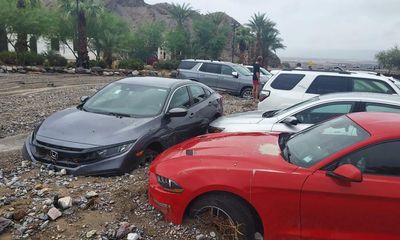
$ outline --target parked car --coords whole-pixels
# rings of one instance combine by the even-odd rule
[[[178,78],[184,79],[188,79],[202,83],[214,89],[227,92],[248,99],[252,97],[252,78],[253,74],[246,68],[244,66],[232,63],[219,61],[199,60],[188,59],[186,60],[182,60],[178,68]],[[264,85],[268,81],[268,77],[262,77],[261,84]]]
[[[320,71],[298,70],[281,70],[278,74],[273,76],[264,86],[260,95],[260,101],[258,105],[258,109],[267,111],[285,108],[318,95],[337,92],[370,92],[400,95],[400,89],[391,81],[385,77],[362,73],[347,72],[341,71]]]
[[[209,127],[209,132],[268,132],[272,131],[285,132],[296,132],[321,122],[335,117],[353,112],[387,112],[400,113],[400,96],[375,93],[354,92],[352,93],[336,93],[317,96],[310,99],[281,110],[265,111],[260,110],[242,113],[238,113],[221,117],[212,122]]]
[[[272,75],[269,71],[262,67],[260,69],[261,76],[264,77],[268,78],[268,79],[272,77]],[[251,65],[245,65],[245,66],[249,71],[253,73],[253,66]]]
[[[177,143],[205,132],[210,122],[223,114],[221,96],[205,85],[191,81],[151,77],[136,77],[123,79],[109,84],[90,98],[84,96],[80,105],[55,113],[42,122],[28,137],[23,147],[24,157],[35,162],[41,162],[59,169],[65,169],[70,173],[76,175],[98,175],[121,174],[132,170],[142,163],[151,161],[154,157],[165,149]]]
[[[218,222],[220,226],[225,226],[219,238],[224,239],[224,234],[235,235],[240,239],[255,239],[255,235],[263,235],[264,239],[400,239],[400,230],[398,223],[400,196],[400,162],[397,158],[400,154],[400,128],[394,126],[400,125],[400,115],[391,113],[356,113],[342,116],[307,129],[296,134],[236,133],[223,133],[206,135],[194,138],[167,150],[156,159],[150,167],[149,186],[149,202],[162,212],[167,220],[179,225],[187,215],[206,223]]]

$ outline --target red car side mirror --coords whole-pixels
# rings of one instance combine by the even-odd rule
[[[361,172],[358,168],[351,164],[345,164],[340,166],[333,171],[327,172],[327,175],[333,177],[348,181],[353,182],[361,182],[363,177]]]

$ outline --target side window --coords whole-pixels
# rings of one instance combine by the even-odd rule
[[[183,61],[179,64],[178,69],[183,69],[187,70],[191,69],[198,64],[198,62],[184,61]]]
[[[234,72],[234,71],[231,67],[222,65],[221,68],[221,74],[226,75],[232,76],[232,72]]]
[[[384,175],[391,176],[400,176],[400,141],[395,141],[391,142],[387,142],[372,146],[368,147],[357,152],[350,154],[336,162],[334,168],[344,164],[352,164],[361,170],[364,174]]]
[[[395,92],[391,87],[390,85],[382,81],[369,79],[355,78],[353,78],[353,91],[358,92],[374,92],[379,93],[394,94]]]
[[[169,109],[176,108],[189,108],[190,106],[190,98],[188,92],[187,87],[181,87],[175,92],[171,100],[170,104]]]
[[[368,102],[366,103],[365,104],[365,111],[368,112],[383,112],[396,113],[400,113],[400,106],[393,106],[393,105],[374,103]]]
[[[202,89],[205,91],[206,95],[206,97],[210,96],[212,94],[211,91],[205,88]]]
[[[316,94],[323,94],[339,92],[348,92],[352,89],[350,89],[351,78],[346,77],[328,76],[319,76],[315,78],[313,82],[310,86],[307,91],[307,93]]]
[[[272,83],[271,86],[272,88],[282,90],[291,90],[303,79],[305,75],[303,74],[286,74],[282,73],[284,74],[279,74]]]
[[[203,101],[203,100],[207,98],[206,94],[203,88],[199,86],[196,86],[193,85],[189,86],[193,99],[195,105],[196,104]]]
[[[346,114],[351,112],[354,103],[350,102],[345,102],[341,103],[337,103],[325,104],[305,110],[294,115],[300,122],[300,123],[309,124],[315,124],[338,116]]]
[[[221,72],[221,66],[220,64],[204,63],[203,63],[199,70],[199,71],[211,73],[220,74]]]

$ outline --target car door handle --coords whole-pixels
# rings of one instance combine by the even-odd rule
[[[194,113],[190,113],[189,116],[189,118],[193,118],[194,117]]]
[[[214,103],[211,101],[209,101],[208,105],[212,105]]]

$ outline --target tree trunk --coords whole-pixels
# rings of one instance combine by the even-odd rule
[[[27,33],[22,32],[18,32],[20,33],[17,33],[17,40],[15,46],[15,50],[17,53],[26,52],[27,52],[28,48],[27,41],[27,37],[28,37]],[[18,0],[17,3],[17,8],[19,9],[23,9],[26,7],[25,2],[25,0]]]
[[[8,51],[8,47],[7,34],[6,29],[4,27],[0,27],[0,52],[7,51]]]
[[[111,68],[113,60],[112,57],[112,52],[108,50],[105,50],[103,54],[103,57],[105,62],[107,66],[107,67]]]
[[[37,44],[37,37],[33,35],[30,38],[29,43],[30,51],[37,54],[38,53]]]
[[[89,58],[88,54],[87,45],[88,45],[87,40],[86,23],[85,12],[81,10],[81,11],[78,12],[78,40],[79,44],[78,49],[78,55],[77,66],[80,67],[89,68]]]
[[[60,42],[58,38],[51,38],[50,41],[50,48],[52,51],[59,52],[60,50]]]

